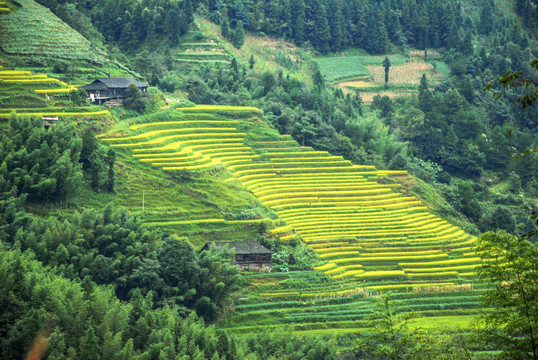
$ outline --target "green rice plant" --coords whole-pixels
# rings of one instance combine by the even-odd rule
[[[238,106],[216,105],[196,105],[193,107],[181,107],[176,109],[179,111],[238,111],[257,112],[260,110],[255,107]]]
[[[401,175],[405,175],[408,173],[407,170],[379,170],[375,173],[380,176]]]
[[[196,170],[207,169],[212,167],[221,165],[220,161],[216,160],[211,160],[210,162],[196,165],[175,166],[163,166],[161,169],[170,171],[171,170]]]
[[[442,272],[433,272],[413,273],[408,274],[406,275],[412,279],[419,278],[444,278],[452,276],[457,276],[459,272],[455,271],[444,271]]]
[[[340,252],[351,251],[357,251],[363,247],[355,246],[334,246],[334,247],[314,248],[316,252],[320,254],[324,254],[336,252],[336,253]]]
[[[359,252],[356,250],[352,251],[344,251],[325,253],[319,255],[319,258],[323,259],[335,257],[350,256],[354,256],[359,255]]]
[[[329,246],[334,246],[336,247],[341,246],[345,246],[351,244],[350,242],[331,242],[329,243],[314,244],[309,246],[317,251],[318,249],[329,248]]]
[[[479,265],[472,264],[474,265],[469,265],[451,266],[443,267],[425,268],[421,268],[403,267],[403,269],[406,273],[419,272],[421,273],[430,272],[455,271],[477,269],[475,268]]]
[[[42,83],[46,83],[50,82],[51,83],[56,83],[61,81],[59,79],[51,78],[35,78],[33,79],[6,79],[0,80],[0,83],[8,83],[27,84]]]
[[[481,263],[482,259],[478,257],[473,257],[469,258],[464,258],[444,260],[427,262],[402,262],[397,264],[403,268],[410,267],[418,268],[421,267],[440,267],[444,265],[449,265],[447,266],[456,265],[461,265],[466,264],[470,265],[473,264],[477,264],[477,265]]]
[[[209,138],[201,138],[199,139],[195,139],[180,141],[172,142],[167,144],[163,146],[155,147],[141,148],[137,148],[133,149],[133,152],[139,152],[137,153],[146,152],[159,152],[165,151],[176,150],[194,145],[211,144],[211,146],[216,146],[216,144],[220,144],[224,145],[229,144],[236,144],[239,139],[231,138],[223,138],[219,139]],[[110,146],[114,147],[115,143]],[[160,153],[158,154],[160,157]]]
[[[352,276],[358,277],[364,274],[365,272],[364,270],[360,269],[356,270],[350,270],[340,274],[331,276],[333,279],[337,279],[345,277]]]
[[[219,151],[221,149],[225,151],[234,151],[249,152],[250,148],[245,146],[240,143],[235,143],[217,144],[211,143],[209,144],[188,145],[181,148],[180,150],[172,152],[162,152],[150,154],[133,154],[132,156],[136,158],[149,158],[153,157],[155,158],[162,157],[162,159],[166,159],[163,157],[174,157],[182,155],[192,154],[195,152],[211,153],[211,150]]]
[[[459,273],[459,276],[464,277],[473,277],[477,275],[477,273],[475,272],[467,272],[463,273]]]
[[[394,195],[390,188],[375,188],[375,190],[367,189],[357,188],[357,190],[353,189],[345,190],[323,189],[323,191],[311,188],[307,189],[302,188],[293,189],[295,188],[290,189],[294,192],[286,192],[286,188],[279,189],[274,189],[263,191],[254,191],[258,198],[263,199],[269,199],[288,196],[301,194],[301,195],[336,196],[334,195],[349,196],[369,195],[376,194],[385,194],[389,193],[394,196],[399,196],[399,194]]]
[[[166,126],[174,126],[179,125],[177,126],[190,125],[198,125],[196,126],[203,125],[234,125],[238,124],[239,120],[186,120],[184,121],[168,121],[158,122],[144,123],[132,125],[130,127],[131,130],[138,130],[142,129],[147,128]]]
[[[102,111],[84,112],[58,112],[60,111],[44,113],[43,112],[27,113],[15,113],[16,117],[21,117],[25,116],[30,117],[56,116],[63,117],[88,117],[108,115],[110,114],[108,110],[100,110]],[[8,118],[13,114],[7,113],[0,113],[0,118]]]
[[[371,262],[387,262],[385,261],[394,262],[401,260],[410,260],[431,259],[435,259],[446,258],[449,256],[443,252],[439,254],[421,255],[411,255],[389,256],[363,256],[352,258],[337,259],[332,261],[337,264],[341,263],[358,262],[362,263]],[[438,261],[432,261],[432,264],[440,262]]]
[[[406,275],[404,271],[400,270],[392,270],[388,271],[368,271],[354,275],[354,277],[363,279],[368,278],[372,279],[381,278],[383,278],[402,277]]]
[[[427,291],[429,290],[424,290],[430,288],[435,289],[434,291],[439,289],[444,288],[448,289],[454,287],[454,282],[440,282],[438,283],[431,283],[409,284],[396,284],[380,285],[368,286],[368,290],[369,289],[380,291],[389,290],[411,290],[416,292]]]
[[[0,74],[0,80],[16,80],[35,79],[44,79],[48,78],[48,76],[44,74],[20,75],[4,75]]]
[[[379,189],[374,193],[381,193],[381,195],[371,195],[372,191],[367,190],[333,191],[326,191],[322,192],[316,191],[278,192],[272,192],[267,195],[263,195],[257,194],[257,196],[261,201],[274,200],[285,198],[289,198],[305,196],[316,196],[320,198],[325,198],[339,200],[344,200],[337,197],[328,197],[331,195],[340,195],[343,197],[349,197],[352,199],[377,199],[392,198],[401,196],[401,194],[391,192],[390,189]],[[357,196],[362,195],[364,196]]]
[[[0,70],[0,76],[11,76],[16,75],[20,76],[21,75],[31,75],[32,73],[31,71],[21,70]]]

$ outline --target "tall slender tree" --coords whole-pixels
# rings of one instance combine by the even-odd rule
[[[391,66],[390,60],[389,60],[388,56],[386,56],[383,62],[383,66],[385,70],[385,88],[388,89],[389,74],[389,70]]]

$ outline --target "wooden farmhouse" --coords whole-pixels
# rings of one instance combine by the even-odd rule
[[[124,99],[126,98],[127,87],[132,83],[137,85],[142,93],[146,93],[147,91],[148,85],[140,82],[132,78],[126,77],[120,78],[105,78],[97,79],[91,83],[80,87],[83,89],[89,94],[89,97],[93,103],[100,104],[109,103],[122,104]]]
[[[206,243],[202,250],[208,250],[212,246],[222,247],[227,246],[231,249],[235,249],[235,259],[238,266],[243,269],[258,269],[271,270],[272,252],[257,242],[255,241],[245,241],[241,242],[216,242]]]

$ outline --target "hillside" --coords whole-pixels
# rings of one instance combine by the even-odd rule
[[[0,26],[3,30],[0,34],[0,48],[5,54],[20,57],[32,57],[35,63],[40,58],[53,58],[71,60],[82,60],[97,64],[103,64],[105,60],[105,52],[92,46],[90,42],[58,18],[48,9],[31,0],[21,0],[17,2],[6,0],[5,5],[11,10],[0,17]]]
[[[101,139],[113,148],[120,149],[144,164],[144,169],[161,169],[164,174],[178,172],[195,174],[207,171],[236,189],[245,187],[265,206],[278,215],[282,225],[275,227],[270,219],[234,220],[213,217],[210,213],[186,213],[182,220],[156,221],[148,219],[150,223],[179,236],[185,235],[198,247],[206,240],[237,240],[245,235],[236,234],[231,238],[210,230],[213,226],[267,222],[270,234],[286,243],[302,241],[317,254],[319,261],[315,271],[250,275],[253,287],[243,292],[234,312],[221,325],[233,332],[250,333],[258,330],[261,319],[275,326],[291,326],[296,332],[319,333],[341,331],[346,334],[363,331],[372,305],[367,300],[372,293],[390,290],[399,294],[403,309],[428,316],[430,323],[465,324],[478,312],[477,290],[483,287],[475,281],[475,268],[481,261],[473,252],[474,238],[430,213],[416,198],[406,197],[396,191],[397,184],[385,185],[379,180],[386,176],[408,176],[402,171],[378,171],[372,166],[354,165],[340,157],[301,146],[289,137],[281,136],[262,122],[256,109],[226,106],[200,106],[178,109],[179,115],[166,120],[133,124],[125,135],[113,131]],[[206,235],[215,234],[199,242],[200,233],[187,233],[186,226],[199,227],[203,225]],[[165,203],[160,201],[151,211],[169,212]]]
[[[32,357],[50,359],[280,359],[459,359],[522,358],[530,354],[538,324],[537,173],[537,103],[520,110],[535,85],[537,45],[531,0],[435,1],[427,3],[365,0],[251,1],[236,0],[98,1],[0,0],[0,304],[4,309],[0,323],[0,359]],[[103,77],[133,77],[150,85],[147,94],[130,88],[123,104],[92,105],[78,86]],[[256,241],[272,251],[272,271],[240,270],[233,248],[201,250],[207,242]],[[499,84],[497,79],[512,68],[529,87]],[[385,81],[385,58],[391,62],[387,85]],[[483,90],[490,83],[495,96]]]

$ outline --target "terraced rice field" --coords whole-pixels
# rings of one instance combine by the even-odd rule
[[[56,78],[50,78],[45,74],[35,74],[28,70],[6,70],[0,69],[0,95],[27,95],[31,96],[38,95],[48,98],[57,94],[68,93],[78,87],[77,85],[70,85]],[[69,117],[97,117],[109,114],[109,111],[96,106],[86,107],[80,107],[75,111],[67,111],[62,107],[58,106],[25,108],[7,104],[0,108],[0,119],[6,119],[13,115],[19,117],[23,116],[38,117],[52,116]]]
[[[301,146],[289,136],[275,134],[271,129],[259,129],[260,125],[250,108],[246,108],[245,118],[220,120],[206,119],[148,123],[131,126],[131,133],[126,136],[102,139],[113,147],[131,149],[134,157],[141,161],[168,171],[187,170],[209,170],[215,167],[227,169],[231,175],[227,181],[238,181],[249,190],[267,207],[276,212],[283,223],[269,231],[282,240],[301,239],[318,254],[320,262],[314,271],[248,275],[253,285],[236,304],[235,309],[220,325],[236,333],[251,333],[267,326],[259,323],[266,323],[272,326],[290,326],[295,332],[304,334],[329,332],[348,333],[364,331],[366,317],[371,313],[371,294],[392,290],[404,310],[416,312],[422,315],[440,319],[452,316],[471,316],[477,313],[482,285],[476,282],[474,268],[482,262],[473,252],[475,238],[429,212],[418,199],[397,192],[398,185],[387,185],[376,181],[383,176],[405,175],[404,171],[381,171],[370,165],[354,165],[339,156]],[[188,109],[189,114],[219,110],[220,107],[201,106]],[[208,223],[223,221],[207,219]],[[253,128],[258,135],[250,135]],[[259,133],[267,134],[261,139]]]
[[[31,56],[89,61],[93,63],[101,64],[105,62],[105,54],[100,50],[93,47],[89,41],[58,18],[47,8],[31,0],[18,0],[12,4],[14,11],[6,11],[10,7],[0,5],[5,10],[0,10],[0,46],[5,53],[20,56]]]
[[[193,64],[204,63],[230,63],[231,57],[222,46],[216,42],[212,41],[207,42],[198,42],[182,43],[179,48],[178,52],[174,58],[177,62]]]

